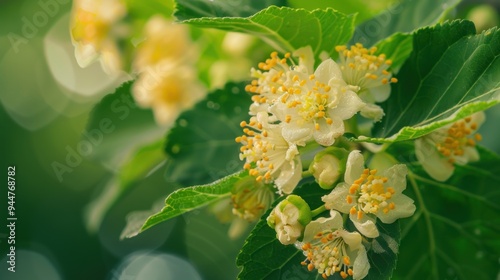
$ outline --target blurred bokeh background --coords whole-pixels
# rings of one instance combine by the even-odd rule
[[[199,210],[154,228],[137,237],[120,241],[120,234],[126,224],[127,214],[132,211],[148,210],[155,201],[160,201],[175,188],[165,183],[161,168],[153,173],[118,202],[103,219],[101,227],[90,233],[84,219],[90,201],[100,194],[114,172],[110,166],[84,158],[60,179],[54,171],[54,162],[64,163],[70,151],[76,149],[92,108],[101,98],[130,77],[124,74],[108,76],[97,62],[82,70],[76,62],[69,32],[69,14],[72,3],[68,0],[52,0],[57,5],[47,14],[37,0],[0,0],[0,113],[1,135],[0,140],[1,178],[6,182],[7,166],[16,166],[16,257],[16,274],[6,271],[7,230],[4,225],[0,229],[0,279],[234,279],[237,272],[234,259],[244,239],[228,240],[227,235],[228,225],[219,225],[213,216]],[[500,0],[463,1],[451,17],[466,18],[475,21],[479,30],[499,24]],[[486,123],[482,128],[484,138],[483,145],[500,153],[500,146],[497,122],[500,118],[499,107],[488,110],[488,117],[495,120]],[[1,188],[0,221],[6,221],[6,188]],[[361,16],[367,18],[385,6],[362,11]],[[313,5],[314,1],[289,1],[295,5]]]

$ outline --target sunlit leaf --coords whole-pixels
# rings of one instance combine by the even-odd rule
[[[209,0],[176,0],[176,10],[174,15],[180,20],[186,20],[194,18],[207,17],[245,17],[250,16],[267,7],[272,5],[279,6],[286,6],[286,0],[259,0],[261,1],[243,0],[238,1],[230,0],[219,0],[215,1]]]
[[[356,30],[350,43],[361,43],[367,46],[372,46],[377,42],[397,32],[410,32],[422,27],[435,24],[444,18],[444,16],[460,2],[460,0],[404,0],[399,3],[386,9],[373,18],[357,26]]]
[[[284,7],[279,8],[272,6],[246,18],[203,18],[186,20],[182,23],[186,23],[202,28],[214,28],[229,31],[240,32],[254,35],[259,37],[279,51],[283,52],[292,51],[305,46],[310,45],[317,57],[324,51],[334,58],[338,55],[335,50],[335,46],[345,44],[353,34],[354,26],[354,15],[345,15],[332,9],[308,11],[303,9],[295,9]]]
[[[246,176],[247,176],[245,172],[239,172],[232,175],[225,177],[210,184],[190,187],[180,189],[170,194],[165,201],[165,205],[161,211],[151,216],[146,220],[141,229],[141,232],[147,230],[153,226],[185,213],[202,207],[222,198],[229,196],[234,184]]]
[[[356,140],[372,142],[394,142],[417,138],[429,133],[438,128],[462,118],[475,112],[484,110],[496,104],[500,101],[500,66],[500,31],[495,28],[476,35],[473,23],[465,21],[454,21],[433,27],[421,29],[414,34],[413,51],[410,57],[402,67],[397,76],[400,82],[393,84],[390,98],[382,105],[386,115],[381,122],[375,124],[372,138],[361,136]]]

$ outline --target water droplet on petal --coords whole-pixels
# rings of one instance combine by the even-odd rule
[[[187,120],[184,119],[180,119],[178,122],[178,124],[182,127],[186,127],[188,124]]]
[[[171,151],[173,154],[178,154],[180,151],[180,146],[176,144],[177,145],[172,146]]]

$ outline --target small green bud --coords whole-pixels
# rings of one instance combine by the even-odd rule
[[[304,228],[311,221],[312,217],[311,211],[309,206],[300,196],[294,195],[289,195],[286,199],[282,201],[275,207],[267,218],[267,222],[270,227],[275,229],[277,239],[284,245],[292,244],[303,235]]]
[[[310,165],[309,170],[313,175],[320,187],[324,189],[332,189],[341,176],[345,170],[346,160],[348,155],[348,151],[344,149],[335,147],[330,147],[315,155],[313,163]]]

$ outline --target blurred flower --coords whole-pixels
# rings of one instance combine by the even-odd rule
[[[287,194],[291,193],[301,179],[302,173],[302,166],[296,145],[290,144],[283,138],[281,125],[269,124],[268,114],[264,112],[260,112],[250,119],[250,123],[242,122],[240,126],[244,127],[244,131],[245,135],[236,138],[236,142],[240,143],[243,145],[240,149],[240,160],[246,159],[244,168],[248,170],[250,175],[255,176],[257,181],[262,181],[267,184],[274,182],[277,188],[279,194]]]
[[[392,223],[397,219],[411,216],[415,211],[415,206],[413,200],[401,193],[406,187],[406,181],[407,169],[404,164],[395,165],[385,171],[382,176],[376,174],[379,172],[375,169],[364,168],[364,161],[363,157],[359,151],[352,151],[347,159],[346,170],[344,177],[344,182],[337,185],[330,194],[322,197],[327,209],[334,209],[344,213],[349,213],[351,220],[358,230],[364,235],[371,238],[376,238],[379,234],[375,224],[377,217],[384,223]]]
[[[475,147],[477,141],[481,140],[482,136],[476,132],[485,120],[485,116],[484,112],[480,111],[466,118],[445,126],[427,135],[417,139],[415,142],[415,150],[417,158],[426,172],[433,178],[439,181],[445,181],[452,175],[455,168],[453,164],[464,165],[471,161],[475,161],[479,160],[479,155]]]
[[[224,224],[229,223],[228,236],[232,239],[236,239],[240,237],[247,230],[251,223],[233,214],[233,205],[231,197],[226,197],[215,202],[209,205],[209,209],[210,213],[214,214],[219,222],[224,223]]]
[[[120,51],[116,42],[117,38],[121,36],[122,30],[119,29],[118,21],[125,17],[127,11],[124,2],[120,0],[74,0],[73,5],[71,19],[71,35],[73,43],[75,47],[75,54],[78,64],[82,67],[86,67],[99,57],[102,66],[105,71],[110,74],[119,72],[123,67]]]
[[[299,237],[301,237],[305,226],[311,221],[311,211],[308,204],[299,196],[295,195],[289,195],[286,199],[280,202],[272,211],[267,218],[268,225],[276,231],[276,237],[282,244],[287,245],[295,243]]]
[[[211,64],[209,71],[211,88],[219,88],[224,86],[229,81],[235,81],[248,80],[250,77],[248,71],[252,64],[249,51],[255,41],[255,37],[247,34],[232,32],[227,32],[224,36],[221,45],[222,56],[216,61]]]
[[[361,110],[361,114],[366,117],[379,121],[384,115],[383,110],[378,106],[372,103],[385,101],[389,97],[391,89],[389,83],[396,83],[398,79],[392,78],[392,74],[387,70],[393,61],[386,59],[386,54],[374,55],[378,48],[374,47],[368,49],[364,48],[362,44],[358,43],[349,47],[345,46],[338,46],[335,48],[339,55],[340,61],[339,65],[345,82],[350,85],[359,87],[358,93],[362,100],[367,103],[367,106]]]
[[[254,106],[263,110],[270,106],[269,110],[283,125],[283,136],[287,141],[299,145],[303,145],[311,138],[321,145],[328,146],[332,145],[336,139],[344,133],[344,126],[343,121],[349,119],[365,105],[354,91],[353,87],[346,85],[342,78],[342,74],[337,64],[331,59],[324,60],[313,73],[312,69],[314,61],[311,46],[297,50],[294,54],[299,56],[299,65],[290,67],[287,62],[291,54],[285,54],[285,58],[280,58],[275,51],[265,63],[259,63],[259,68],[265,71],[253,70],[253,76],[259,78],[247,87],[248,91],[257,94],[253,96]]]
[[[306,266],[310,272],[315,268],[324,279],[337,273],[344,279],[351,275],[355,279],[363,279],[368,273],[370,266],[367,256],[366,250],[363,244],[361,235],[357,232],[349,232],[343,229],[343,221],[341,216],[338,212],[331,210],[331,217],[325,218],[321,217],[316,220],[309,223],[305,229],[303,242],[297,242],[296,245],[302,250],[307,259],[301,264]]]
[[[138,105],[145,108],[152,108],[158,124],[165,126],[172,124],[181,112],[191,107],[206,95],[205,87],[198,81],[198,73],[194,64],[196,59],[196,50],[189,37],[189,30],[185,26],[172,23],[160,16],[154,16],[145,24],[145,32],[146,40],[139,45],[133,64],[136,71],[139,71],[139,76],[133,87],[133,95]]]
[[[152,66],[167,60],[172,63],[185,64],[194,64],[197,58],[194,44],[191,41],[188,26],[172,22],[161,16],[157,15],[148,20],[144,28],[144,33],[145,39],[137,48],[134,60],[134,68],[137,72],[141,72]]]
[[[231,197],[233,205],[232,211],[234,215],[247,221],[252,222],[257,221],[269,207],[274,200],[274,194],[270,186],[258,181],[253,176],[249,176],[236,183],[233,188]]]
[[[172,124],[181,112],[191,107],[198,101],[204,97],[206,93],[204,88],[197,80],[197,74],[194,68],[187,65],[180,65],[166,61],[149,68],[140,74],[133,87],[132,92],[135,100],[138,105],[145,108],[152,108],[156,120],[158,124],[166,126]]]

